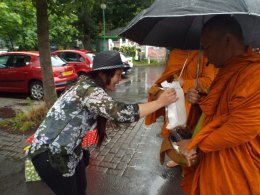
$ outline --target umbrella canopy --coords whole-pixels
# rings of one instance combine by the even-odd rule
[[[144,10],[138,15],[121,31],[119,35],[143,45],[149,45],[172,48],[189,49],[198,49],[200,40],[200,32],[203,25],[207,20],[216,15],[221,14],[232,14],[238,21],[242,27],[245,39],[245,43],[253,47],[260,47],[260,0],[173,0],[156,0],[149,8]]]

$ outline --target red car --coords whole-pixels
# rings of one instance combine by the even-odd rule
[[[81,77],[85,77],[86,73],[92,69],[93,62],[93,58],[95,55],[92,51],[88,50],[59,50],[52,53],[55,54],[64,59],[68,62],[73,65],[77,74],[79,78]]]
[[[0,54],[0,92],[12,92],[29,93],[33,99],[43,99],[43,92],[42,75],[41,68],[39,60],[39,52],[8,52],[6,53]],[[67,63],[57,56],[52,55],[51,59],[53,71],[53,75],[56,89],[56,91],[62,91],[68,86],[77,81],[77,75],[73,67]]]

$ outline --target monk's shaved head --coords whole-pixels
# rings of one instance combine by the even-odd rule
[[[201,40],[201,45],[204,50],[204,54],[209,60],[209,62],[213,64],[218,68],[224,67],[227,61],[235,56],[240,55],[245,52],[245,48],[242,30],[239,23],[237,22],[235,18],[229,15],[217,15],[206,22],[202,29]]]
[[[235,18],[230,15],[220,15],[216,16],[207,21],[203,27],[202,31],[207,30],[205,31],[211,32],[215,32],[213,33],[217,36],[222,36],[228,33],[232,35],[237,38],[237,40],[241,41],[242,42],[244,41],[243,34],[242,30],[240,25]]]

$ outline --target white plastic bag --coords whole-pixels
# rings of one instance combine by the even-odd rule
[[[165,81],[161,83],[161,85],[164,89],[169,88],[173,88],[177,91],[176,92],[178,99],[177,101],[171,104],[166,107],[168,119],[168,123],[166,127],[166,128],[170,130],[173,129],[178,126],[186,126],[187,119],[186,114],[185,99],[183,90],[180,85],[179,81],[174,81],[171,83],[167,83],[169,82]]]

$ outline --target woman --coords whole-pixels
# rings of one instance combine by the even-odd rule
[[[174,90],[167,90],[155,101],[142,104],[126,104],[114,100],[107,94],[106,90],[115,90],[115,87],[121,79],[122,72],[126,70],[129,66],[123,63],[119,53],[114,51],[105,51],[96,55],[93,62],[93,69],[89,74],[89,78],[80,80],[75,86],[73,86],[60,97],[49,111],[45,119],[35,133],[35,137],[30,148],[29,153],[36,170],[43,181],[57,194],[64,195],[85,194],[87,183],[85,173],[85,167],[81,145],[82,139],[88,131],[94,128],[98,129],[98,146],[100,146],[105,137],[106,119],[124,123],[129,123],[140,120],[138,119],[160,108],[176,101],[176,95]]]

